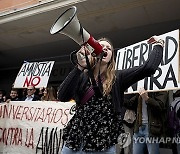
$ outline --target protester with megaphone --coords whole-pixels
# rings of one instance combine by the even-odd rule
[[[121,109],[123,102],[124,95],[124,91],[133,84],[140,80],[153,74],[154,74],[160,63],[162,59],[163,53],[163,48],[164,42],[154,37],[149,40],[149,43],[156,43],[152,50],[147,61],[143,65],[124,70],[115,70],[115,66],[113,46],[111,42],[108,39],[104,38],[98,40],[99,44],[102,46],[103,54],[102,58],[94,65],[96,58],[91,55],[89,50],[84,46],[77,52],[78,63],[65,79],[59,88],[58,95],[58,100],[66,102],[73,98],[76,102],[77,105],[75,114],[64,129],[64,133],[63,138],[65,140],[65,144],[62,150],[62,154],[70,154],[86,152],[108,154],[115,154],[115,145],[117,141],[119,135],[124,132],[123,130],[121,114]],[[91,66],[91,71],[87,70],[87,65]],[[87,64],[87,58],[89,62]],[[94,84],[93,77],[95,81]]]

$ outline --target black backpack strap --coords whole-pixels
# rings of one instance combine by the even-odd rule
[[[176,111],[176,109],[177,105],[180,103],[180,99],[179,102],[178,100],[173,108],[175,109],[175,113]]]

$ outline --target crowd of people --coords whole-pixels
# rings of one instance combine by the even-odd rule
[[[41,88],[37,90],[34,86],[28,86],[27,89],[21,90],[21,94],[17,89],[12,88],[7,98],[3,90],[0,90],[0,102],[19,101],[35,101],[39,100],[46,101],[61,101],[66,102],[72,99],[76,101],[76,111],[74,115],[67,125],[63,132],[63,138],[65,142],[61,154],[89,153],[102,154],[123,154],[143,154],[147,153],[152,154],[160,154],[158,139],[168,136],[168,127],[168,105],[169,107],[168,96],[169,96],[167,91],[152,92],[147,92],[144,88],[140,89],[138,93],[130,98],[125,98],[124,94],[125,90],[138,81],[155,73],[162,59],[163,49],[164,42],[160,39],[151,38],[148,43],[154,43],[155,45],[151,52],[147,61],[145,61],[143,65],[123,70],[115,70],[115,65],[113,47],[112,42],[105,38],[102,38],[98,40],[103,49],[104,53],[99,59],[92,56],[84,45],[77,53],[77,66],[72,70],[59,87],[57,92],[53,87]],[[129,133],[132,140],[133,141],[126,146],[120,145],[118,141],[120,135],[125,133]],[[179,144],[175,144],[175,148],[173,148],[173,154],[180,153]],[[151,137],[155,138],[157,142],[146,142],[148,138],[149,141]],[[176,95],[174,104],[180,100],[180,95]],[[176,112],[179,118],[180,111],[178,105]],[[174,134],[177,138],[178,134]]]
[[[4,102],[17,101],[58,101],[57,96],[57,91],[55,87],[51,86],[49,86],[45,88],[37,88],[34,86],[30,85],[26,88],[20,89],[16,88],[12,88],[9,93],[5,93],[7,92],[4,90],[0,89],[0,103]]]
[[[147,141],[147,138],[152,137],[173,137],[171,133],[173,133],[168,131],[168,111],[170,104],[173,106],[178,105],[176,108],[177,117],[180,118],[180,90],[177,90],[173,95],[173,102],[169,102],[168,99],[169,94],[168,91],[148,92],[143,88],[139,90],[139,93],[125,96],[124,100],[123,107],[125,111],[123,117],[123,125],[125,133],[129,133],[131,139],[131,143],[127,146],[122,148],[122,145],[116,143],[116,154],[148,154],[146,153],[152,154],[156,154],[160,153],[159,148],[159,143],[157,142],[149,143],[151,142],[142,142],[142,138],[144,139],[143,141]],[[18,89],[12,88],[8,96],[5,92],[6,91],[0,90],[0,98],[1,102],[19,101],[58,101],[57,96],[57,91],[52,86],[45,88],[39,88],[37,89],[33,86],[29,86],[25,89]],[[174,143],[169,145],[171,149],[172,147],[173,154],[179,154],[180,150],[180,144]],[[133,121],[131,121],[131,117],[127,117],[130,119],[125,119],[125,112],[131,110],[135,113],[134,115]],[[179,133],[173,136],[179,137]]]

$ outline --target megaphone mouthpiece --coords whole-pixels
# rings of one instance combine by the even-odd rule
[[[100,54],[102,51],[102,47],[97,40],[95,40],[91,35],[90,37],[86,43],[84,45],[88,48],[92,55],[92,56],[96,56]]]

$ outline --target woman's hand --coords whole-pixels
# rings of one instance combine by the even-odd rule
[[[143,100],[147,101],[149,98],[148,93],[144,88],[140,88],[139,91],[139,93]]]
[[[7,98],[6,103],[8,103],[12,100],[10,99],[8,99]]]
[[[78,67],[80,70],[84,70],[85,69],[87,65],[86,61],[85,54],[88,55],[89,61],[90,59],[90,57],[91,55],[88,49],[84,46],[81,47],[81,48],[76,54],[78,62]]]
[[[149,44],[153,44],[160,45],[163,47],[164,47],[164,40],[162,39],[158,36],[152,36],[152,37],[148,39],[147,43]]]

